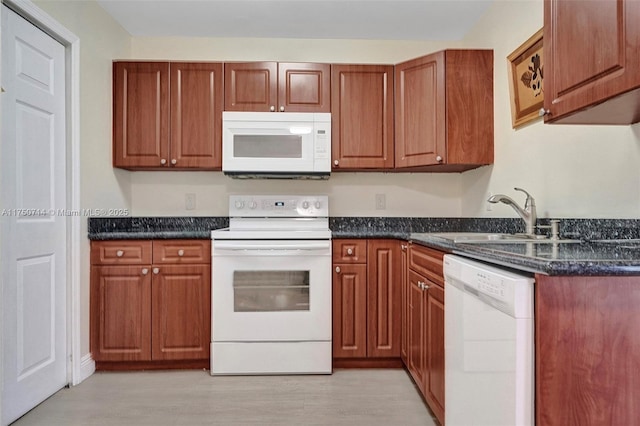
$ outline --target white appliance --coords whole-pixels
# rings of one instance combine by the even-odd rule
[[[332,374],[331,232],[328,226],[328,196],[283,196],[231,196],[229,203],[230,228],[212,231],[212,318],[211,375],[246,374]]]
[[[223,129],[222,148],[223,154],[222,167],[224,174],[237,178],[293,178],[328,179],[331,169],[331,113],[289,113],[251,112],[223,112]]]
[[[445,315],[445,425],[450,426],[502,426],[525,426],[534,424],[534,367],[533,278],[453,255],[444,255],[445,295],[446,304]]]

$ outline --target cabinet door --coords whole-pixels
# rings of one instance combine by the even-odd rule
[[[430,165],[446,162],[446,157],[445,94],[445,51],[433,54],[396,65],[395,89],[395,167],[406,167]]]
[[[333,287],[333,358],[364,358],[367,354],[367,266],[363,264],[334,264],[332,283]]]
[[[223,95],[222,63],[170,63],[171,82],[171,144],[170,161],[171,167],[178,168],[221,169],[221,154]]]
[[[330,112],[330,64],[303,63],[278,63],[278,110],[289,112]]]
[[[638,51],[640,47],[640,2],[616,0],[595,1],[545,0],[544,5],[544,106],[551,113],[545,116],[545,121],[565,123],[628,124],[640,121],[640,95],[631,92],[611,102],[601,103],[605,100],[640,86],[640,55]],[[579,114],[570,114],[579,110]]]
[[[425,280],[410,269],[408,275],[409,282],[408,291],[408,330],[407,367],[410,373],[421,392],[424,394],[425,374],[426,374],[425,363],[425,347],[426,343],[425,338],[426,334],[425,327],[424,315],[425,305],[425,291],[420,287],[419,283]]]
[[[429,288],[426,294],[425,322],[424,326],[426,331],[426,363],[425,367],[426,371],[425,377],[425,397],[429,405],[441,424],[444,424],[445,367],[444,340],[444,289],[432,282],[427,281]]]
[[[167,265],[153,266],[153,281],[151,302],[152,316],[152,360],[182,360],[209,359],[210,341],[211,314],[210,265],[195,265],[183,266]]]
[[[369,240],[367,250],[368,256],[367,265],[368,269],[367,278],[367,357],[399,357],[401,340],[401,260],[400,243],[396,240]]]
[[[332,138],[332,158],[334,171],[354,169],[377,169],[394,168],[393,131],[393,66],[359,65],[332,65],[331,70],[332,79],[331,84]]]
[[[93,358],[97,361],[146,361],[151,360],[151,275],[149,266],[93,266],[91,272],[91,350]]]
[[[276,110],[277,100],[277,62],[251,62],[249,63],[225,63],[224,66],[225,79],[224,83],[225,89],[225,105],[224,107],[226,111],[248,111],[267,112]]]
[[[131,168],[142,167],[158,167],[168,166],[169,144],[169,63],[163,62],[113,62],[113,96],[114,100],[113,125],[113,167]]]
[[[408,281],[408,257],[407,252],[408,246],[406,242],[401,242],[401,271],[402,275],[401,284],[401,299],[402,303],[401,310],[401,353],[400,351],[401,358],[405,365],[407,364],[408,352],[408,296],[409,292]]]

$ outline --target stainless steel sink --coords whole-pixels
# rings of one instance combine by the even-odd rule
[[[453,243],[478,244],[497,243],[495,244],[516,243],[541,243],[545,244],[572,243],[577,243],[581,242],[580,240],[566,239],[551,239],[546,236],[542,235],[514,234],[500,233],[486,233],[464,232],[452,232],[450,233],[428,233],[429,236],[446,240]]]

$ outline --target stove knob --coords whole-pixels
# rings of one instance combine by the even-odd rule
[[[309,207],[309,203],[308,201],[304,201],[302,204],[302,208],[304,209],[308,209]]]
[[[316,201],[315,203],[315,207],[316,209],[320,209],[321,207],[321,203],[320,201]]]
[[[237,209],[241,209],[244,208],[244,201],[238,200],[235,202],[235,206]]]
[[[249,208],[252,209],[258,208],[257,207],[257,203],[255,201],[251,201],[249,204]]]

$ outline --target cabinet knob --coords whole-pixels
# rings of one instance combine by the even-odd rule
[[[159,268],[156,267],[152,269],[153,273],[154,274],[158,274],[160,272]]]
[[[401,244],[401,250],[405,251],[408,247],[407,245],[403,244]]]
[[[143,268],[141,272],[142,274],[143,275],[147,275],[149,271],[148,268]]]
[[[339,160],[334,160],[334,165],[337,166],[339,165]]]
[[[548,109],[541,108],[538,113],[539,117],[542,117],[546,115],[550,115],[550,110]]]
[[[117,250],[116,255],[118,257],[122,257],[124,255],[124,251],[122,250]]]
[[[439,163],[441,163],[443,161],[443,157],[439,155],[436,157],[436,161]]]
[[[163,158],[163,159],[160,160],[160,164],[163,165],[165,165],[167,162],[167,160]]]
[[[280,106],[280,112],[284,112],[285,111],[285,107],[284,106]]]
[[[171,162],[172,165],[176,165],[177,164],[177,160],[176,159],[172,159]]]
[[[341,271],[340,267],[338,266],[336,266],[335,271],[336,273],[340,273]]]
[[[352,254],[353,256],[353,250],[352,248],[348,248],[347,251],[347,255],[351,256]]]
[[[270,111],[273,112],[275,111],[275,106],[271,105],[273,106],[270,106]]]
[[[181,249],[177,251],[179,252],[177,253],[179,257],[185,256],[184,255],[184,250]]]

